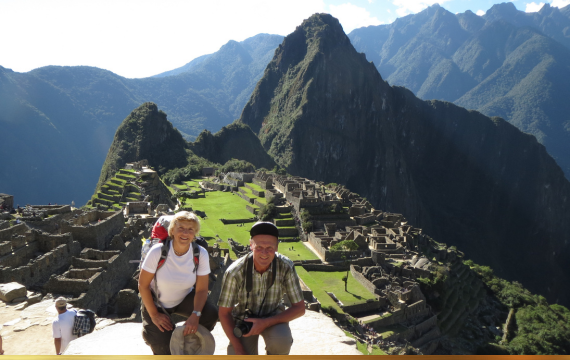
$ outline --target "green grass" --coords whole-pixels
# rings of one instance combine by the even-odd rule
[[[189,181],[184,182],[189,190],[193,190],[200,191],[201,189],[199,184],[199,180],[193,180]]]
[[[307,271],[301,266],[296,266],[296,270],[298,274],[308,287],[312,290],[315,297],[317,297],[323,307],[332,306],[338,311],[343,312],[340,308],[325,292],[333,292],[337,298],[345,305],[351,305],[365,302],[368,299],[376,299],[375,295],[369,291],[361,284],[349,274],[347,289],[345,293],[342,277],[346,275],[346,271],[336,272],[331,272]]]
[[[259,186],[259,185],[252,183],[247,183],[248,186],[256,190],[257,191],[266,191]]]
[[[404,326],[400,324],[394,324],[389,326],[381,327],[375,327],[375,331],[384,338],[388,337],[396,333],[400,333],[407,330],[408,329]]]
[[[195,210],[205,211],[207,219],[200,219],[201,223],[201,229],[200,234],[211,243],[216,242],[216,235],[223,239],[223,242],[219,243],[221,247],[228,248],[227,239],[231,238],[246,246],[249,242],[249,227],[246,223],[243,227],[233,224],[224,225],[219,219],[248,219],[254,216],[246,208],[247,202],[238,196],[228,192],[221,192],[215,191],[205,193],[205,197],[200,197],[196,199],[189,199],[185,201],[185,206],[190,206]],[[230,253],[232,258],[236,257],[231,251]]]
[[[280,243],[278,249],[279,253],[283,254],[293,261],[298,260],[314,260],[319,259],[317,255],[307,248],[302,242],[298,241],[299,242],[288,242]],[[288,249],[292,248],[292,250]]]
[[[369,352],[366,344],[357,340],[357,349],[364,355],[388,355],[380,349],[376,344],[372,346],[373,350],[371,353]],[[354,335],[349,332],[345,330],[343,330],[346,335],[351,338],[355,339]]]

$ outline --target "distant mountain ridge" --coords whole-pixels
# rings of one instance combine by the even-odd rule
[[[495,4],[482,18],[469,11],[455,15],[436,4],[419,13],[400,18],[390,25],[371,26],[353,31],[348,35],[357,51],[365,53],[368,60],[372,60],[384,78],[391,84],[407,87],[421,98],[451,101],[466,108],[475,109],[487,115],[503,117],[523,131],[535,135],[562,168],[570,179],[570,120],[567,115],[570,111],[570,103],[566,100],[570,94],[570,86],[566,81],[570,76],[570,6],[559,9],[546,4],[538,13],[526,13],[517,10],[512,3]]]
[[[308,19],[283,41],[258,84],[239,121],[249,125],[270,155],[291,174],[321,181],[344,184],[369,200],[375,208],[400,213],[436,238],[462,249],[477,262],[489,265],[501,276],[517,280],[554,301],[570,304],[570,291],[562,285],[570,279],[570,249],[566,239],[570,229],[570,184],[560,169],[533,136],[523,133],[500,118],[488,118],[475,111],[469,111],[447,102],[419,100],[406,88],[390,85],[382,79],[375,66],[355,50],[336,18],[326,14],[317,14]]]
[[[90,67],[69,67],[49,66],[26,73],[19,73],[0,67],[0,126],[3,136],[0,146],[0,168],[5,169],[0,176],[0,191],[13,194],[20,205],[28,203],[75,203],[81,206],[89,199],[117,128],[133,109],[145,102],[152,101],[168,114],[171,122],[188,139],[193,139],[204,130],[217,131],[237,118],[283,36],[262,34],[241,42],[231,41],[215,53],[194,61],[186,72],[180,71],[175,75],[142,79],[126,79],[108,71]]]

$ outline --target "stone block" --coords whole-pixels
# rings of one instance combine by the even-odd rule
[[[21,297],[26,297],[27,294],[27,290],[25,286],[15,282],[10,282],[12,283],[0,284],[0,300],[7,302],[11,302],[15,299]]]
[[[32,295],[28,297],[28,302],[27,300],[28,305],[33,305],[31,304],[39,303],[42,299],[42,294],[38,293],[39,294]]]
[[[22,296],[24,297],[19,297],[12,300],[11,302],[14,303],[18,303],[24,301],[28,300],[27,299],[27,296]]]
[[[111,250],[118,250],[122,251],[126,248],[123,240],[120,235],[115,235],[112,239],[109,245],[108,249]]]
[[[134,290],[130,289],[124,289],[120,290],[117,298],[117,314],[126,314],[130,315],[139,304],[138,296]]]

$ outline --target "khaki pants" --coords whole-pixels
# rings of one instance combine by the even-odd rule
[[[258,355],[258,344],[259,336],[263,336],[264,341],[266,345],[266,351],[267,355],[288,355],[290,351],[293,341],[292,334],[288,323],[281,323],[267,328],[259,335],[249,337],[242,337],[240,340],[246,351],[250,355]],[[227,349],[227,355],[235,355],[235,350],[230,342]]]
[[[152,321],[142,301],[141,302],[141,308],[143,327],[143,338],[146,344],[150,346],[155,355],[170,355],[170,339],[174,330],[161,332],[158,328]],[[218,319],[218,310],[216,306],[210,303],[208,298],[202,311],[202,315],[199,319],[199,324],[204,325],[210,332],[214,328]],[[173,308],[164,309],[170,314],[176,314],[188,317],[192,314],[194,303],[195,289],[185,297],[185,298],[180,304]]]

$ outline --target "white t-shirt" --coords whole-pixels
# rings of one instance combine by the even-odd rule
[[[158,282],[158,297],[163,307],[167,308],[171,308],[181,303],[184,298],[192,291],[196,282],[196,275],[202,276],[210,274],[209,258],[207,250],[200,246],[200,250],[199,263],[197,273],[194,272],[194,263],[192,245],[187,253],[182,256],[177,256],[173,250],[171,241],[168,255],[166,261],[156,274],[156,278]],[[162,242],[153,246],[148,253],[142,265],[142,269],[150,273],[155,273],[161,253]],[[150,283],[150,289],[154,292],[155,288],[154,279]]]
[[[61,345],[60,352],[64,352],[68,345],[71,341],[77,338],[77,335],[72,335],[74,320],[76,313],[75,311],[68,310],[64,313],[59,315],[53,320],[52,326],[53,338],[61,338]]]

